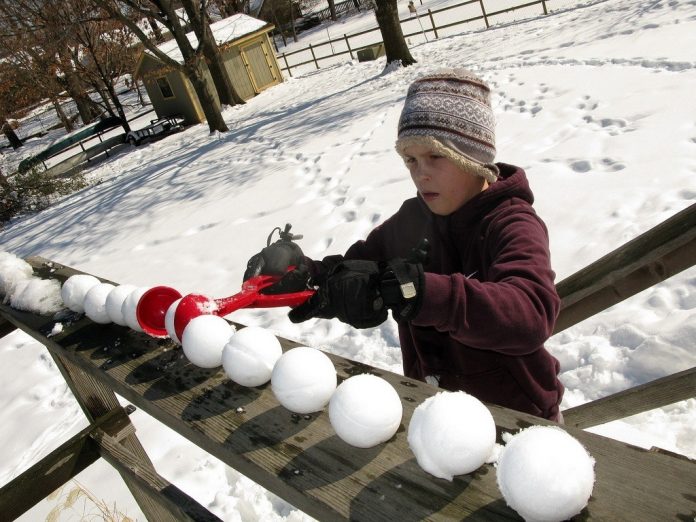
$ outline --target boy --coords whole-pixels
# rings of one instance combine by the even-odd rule
[[[532,208],[533,197],[523,169],[502,163],[494,164],[495,148],[494,118],[490,103],[490,90],[482,80],[467,70],[457,69],[426,75],[410,85],[399,123],[396,150],[402,156],[418,192],[416,197],[405,201],[399,211],[347,250],[345,256],[331,256],[319,262],[303,258],[296,244],[278,241],[250,260],[245,279],[258,273],[272,273],[271,265],[299,266],[270,289],[270,293],[294,291],[309,284],[317,290],[312,298],[288,314],[294,323],[314,317],[335,318],[359,328],[376,326],[385,320],[389,309],[397,320],[405,375],[451,390],[462,390],[482,400],[560,422],[559,407],[564,388],[558,379],[559,362],[542,346],[552,332],[560,304],[553,281],[546,227]]]

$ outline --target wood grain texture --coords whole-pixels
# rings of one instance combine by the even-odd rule
[[[83,316],[68,313],[59,318],[65,327],[61,334],[47,338],[56,320],[1,307],[0,312],[22,329],[120,395],[216,457],[319,520],[520,520],[517,514],[507,507],[497,488],[495,468],[486,464],[471,474],[457,477],[451,482],[431,477],[419,467],[406,441],[406,430],[415,407],[440,390],[423,383],[330,354],[340,379],[368,372],[382,377],[392,384],[402,400],[404,415],[400,429],[390,441],[368,450],[349,447],[333,433],[326,411],[307,415],[292,414],[275,400],[269,385],[253,388],[244,388],[229,381],[221,370],[204,370],[188,363],[181,350],[168,340],[157,340],[115,325],[98,325]],[[567,426],[566,430],[584,444],[596,461],[596,483],[589,505],[577,518],[581,520],[634,520],[693,519],[696,513],[696,466],[692,461],[642,449]],[[491,405],[500,443],[502,432],[514,432],[531,424],[553,424],[532,416]],[[76,271],[55,265],[50,276],[64,279]],[[40,260],[32,260],[42,274],[46,272]],[[281,341],[285,350],[296,344],[291,341]]]

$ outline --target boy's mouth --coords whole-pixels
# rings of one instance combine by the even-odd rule
[[[433,192],[427,192],[423,191],[422,190],[421,195],[426,202],[431,201],[435,199],[439,196],[439,193]]]

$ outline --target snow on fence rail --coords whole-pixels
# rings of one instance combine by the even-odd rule
[[[569,3],[561,0],[537,0],[511,6],[511,0],[474,0],[470,0],[434,10],[428,9],[424,14],[419,8],[415,15],[400,20],[404,36],[409,43],[421,43],[429,40],[460,33],[462,24],[470,24],[471,29],[484,29],[496,24],[509,22],[522,18],[549,14],[549,5],[565,6]],[[295,74],[320,69],[320,62],[325,67],[358,57],[356,52],[382,43],[380,29],[376,26],[370,29],[314,44],[310,43],[308,47],[290,52],[277,54],[282,71],[286,71],[292,77],[295,69]]]
[[[90,422],[90,426],[0,489],[0,513],[12,520],[100,457],[117,468],[148,520],[219,520],[216,516],[158,474],[142,446],[128,417],[131,410],[120,406],[115,392],[198,446],[307,513],[321,520],[437,520],[441,519],[518,520],[519,516],[506,505],[496,485],[496,475],[488,465],[450,482],[432,477],[419,468],[409,449],[405,432],[415,408],[440,390],[427,384],[328,353],[341,380],[361,373],[373,373],[388,381],[396,389],[403,406],[402,426],[391,440],[370,449],[351,448],[335,435],[326,412],[297,416],[279,405],[268,385],[252,388],[232,384],[220,369],[205,370],[189,363],[170,340],[156,340],[122,326],[97,324],[80,314],[73,314],[62,332],[54,333],[55,318],[20,311],[0,302],[0,336],[18,327],[46,346]],[[691,369],[567,411],[565,429],[585,446],[595,460],[596,480],[590,501],[580,516],[584,520],[691,520],[696,513],[696,461],[658,449],[648,451],[578,429],[693,397],[696,389],[696,369]],[[558,284],[563,304],[558,331],[696,263],[696,204]],[[554,424],[549,421],[489,404],[497,429],[497,438],[526,426]],[[79,272],[38,257],[28,259],[37,275],[62,281]],[[584,303],[579,312],[564,320],[564,310],[571,310],[573,303]],[[292,341],[279,339],[284,351],[298,345]]]

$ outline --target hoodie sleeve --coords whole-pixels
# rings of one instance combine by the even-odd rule
[[[428,326],[447,333],[457,341],[473,348],[494,351],[509,355],[521,355],[533,352],[543,345],[551,334],[559,311],[560,301],[554,285],[554,273],[551,269],[547,229],[531,208],[510,207],[490,223],[486,240],[486,250],[490,257],[485,280],[471,279],[460,273],[448,275],[426,273],[424,301],[421,310],[411,323],[416,326]]]

